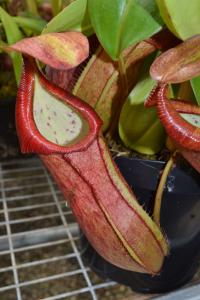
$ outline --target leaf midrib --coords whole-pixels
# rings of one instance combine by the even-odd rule
[[[116,46],[116,55],[115,55],[117,58],[118,59],[121,53],[120,54],[121,44],[121,39],[120,37],[122,36],[124,29],[124,25],[126,18],[126,16],[128,12],[128,10],[130,6],[130,4],[132,0],[125,0],[123,6],[122,12],[119,19],[119,25],[121,26],[119,26],[117,38],[118,42]]]

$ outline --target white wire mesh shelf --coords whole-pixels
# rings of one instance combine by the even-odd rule
[[[1,194],[0,201],[0,300],[10,300],[43,299],[47,300],[66,299],[106,299],[106,295],[114,293],[117,288],[119,296],[130,294],[129,289],[112,282],[104,282],[94,274],[84,264],[80,255],[78,241],[79,237],[77,225],[70,209],[66,206],[66,202],[55,184],[38,158],[29,158],[3,162],[0,165],[0,190]],[[114,295],[112,299],[117,299]]]
[[[77,224],[61,193],[38,158],[37,157],[0,162],[0,281],[0,300],[34,300],[38,299],[53,300],[61,299],[72,300],[80,299],[83,300],[99,300],[125,299],[129,296],[133,299],[150,299],[150,297],[133,294],[129,288],[122,286],[110,281],[104,281],[94,274],[84,263],[80,255],[79,248],[79,233]]]

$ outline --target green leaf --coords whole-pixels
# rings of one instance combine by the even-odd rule
[[[142,71],[142,74],[140,79],[128,97],[122,109],[119,121],[119,134],[121,139],[126,146],[131,149],[141,153],[151,155],[156,153],[160,151],[165,141],[165,135],[163,127],[158,119],[157,112],[155,108],[144,108],[144,101],[146,100],[155,84],[154,80],[149,77],[148,71],[149,61],[145,60],[144,66],[146,66],[146,72]]]
[[[1,20],[5,31],[8,44],[12,44],[22,39],[24,37],[23,36],[16,23],[10,15],[4,10],[0,6],[0,18]],[[14,70],[15,76],[18,84],[20,79],[22,67],[22,61],[21,54],[15,53],[11,53],[10,55],[12,59]]]
[[[147,38],[154,34],[160,30],[160,25],[151,17],[147,11],[134,0],[88,0],[88,7],[91,21],[94,29],[103,47],[113,60],[117,60],[124,49],[131,45]]]
[[[161,25],[165,24],[164,23],[164,22],[161,16],[160,17],[160,13],[157,5],[156,4],[155,0],[138,0],[139,4],[146,10],[147,10],[150,15]]]
[[[59,32],[67,31],[72,30],[79,31],[85,34],[86,35],[90,35],[94,32],[93,31],[87,10],[87,0],[76,0],[69,5],[64,9],[55,17],[47,24],[42,33]]]
[[[200,1],[198,0],[191,0],[193,1],[185,0],[181,0],[177,1],[173,0],[156,0],[158,6],[162,17],[168,27],[175,35],[184,40],[192,36],[200,33]]]
[[[30,29],[33,33],[41,33],[41,32],[46,24],[46,21],[41,18],[35,18],[16,16],[17,17],[13,17],[13,19],[19,27],[24,28]]]
[[[196,100],[199,106],[200,106],[200,87],[199,89],[200,85],[200,76],[199,76],[197,77],[196,77],[192,79],[191,78],[190,84],[191,82],[192,89],[196,98]]]

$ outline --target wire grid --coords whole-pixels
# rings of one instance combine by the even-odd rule
[[[100,299],[120,299],[115,296],[111,297],[107,297],[109,292],[116,289],[118,296],[122,291],[122,295],[130,294],[129,288],[117,285],[113,282],[104,281],[91,272],[89,268],[85,266],[80,255],[79,246],[79,234],[78,227],[72,214],[71,210],[67,207],[66,202],[57,187],[40,161],[36,156],[32,158],[7,161],[0,163],[0,190],[1,194],[0,203],[0,300],[10,300],[43,299],[47,300],[66,299],[91,299],[95,300]]]

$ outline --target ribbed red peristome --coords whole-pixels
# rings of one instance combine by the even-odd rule
[[[81,100],[60,88],[51,83],[41,74],[32,60],[24,58],[24,67],[21,81],[18,92],[16,107],[16,125],[21,147],[21,151],[24,153],[38,153],[42,154],[65,153],[70,153],[74,151],[80,151],[86,149],[99,133],[102,123],[102,122],[98,116],[92,108]],[[50,94],[54,95],[56,99],[65,102],[73,108],[77,110],[81,116],[83,118],[89,123],[89,129],[87,134],[79,143],[66,146],[60,146],[49,141],[42,136],[36,126],[33,115],[33,103],[34,85],[35,75],[37,75],[41,84]]]

